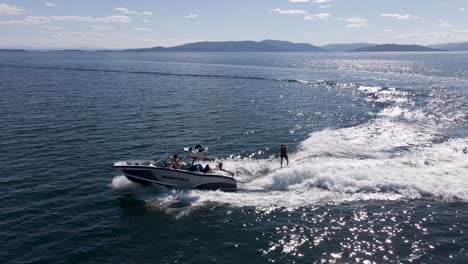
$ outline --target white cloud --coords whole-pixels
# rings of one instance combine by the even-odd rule
[[[108,39],[119,40],[128,36],[124,34],[109,34],[98,32],[89,32],[77,31],[75,32],[70,32],[66,34],[70,36],[65,36],[68,38],[77,38],[77,40],[84,41],[94,41],[98,39]]]
[[[53,3],[49,2],[46,2],[45,5],[51,7],[56,7],[57,5]]]
[[[23,21],[28,24],[35,25],[42,24],[46,24],[50,22],[51,21],[49,17],[31,16],[27,16]]]
[[[146,19],[141,20],[142,23],[150,23],[150,21]]]
[[[406,34],[401,34],[397,35],[394,37],[392,38],[397,39],[412,39],[425,37],[425,34],[415,33],[404,33]]]
[[[290,3],[305,3],[311,1],[309,0],[289,0]]]
[[[190,14],[184,17],[190,19],[197,18],[200,16],[198,14]]]
[[[416,33],[411,33],[401,34],[394,37],[396,39],[402,40],[407,43],[416,43],[424,45],[440,43],[447,42],[459,42],[468,41],[468,34],[458,34],[442,32],[431,32],[426,34]]]
[[[326,13],[318,13],[320,14],[309,15],[304,17],[304,19],[309,20],[324,19],[328,19],[330,16],[330,14]]]
[[[333,1],[331,0],[315,0],[314,3],[319,3],[320,4],[321,3],[325,3]]]
[[[112,29],[112,28],[108,26],[96,25],[86,25],[85,28],[93,31],[104,31]]]
[[[9,21],[0,21],[0,26],[4,25],[7,26],[22,26],[29,25],[27,24],[22,20],[11,20]]]
[[[132,20],[127,16],[119,15],[112,15],[110,16],[98,18],[93,19],[93,22],[113,23],[128,23]]]
[[[56,39],[63,38],[65,37],[65,35],[58,33],[60,34],[55,34],[51,36]]]
[[[48,32],[48,34],[42,34],[36,38],[27,40],[10,38],[3,41],[1,36],[0,46],[9,47],[28,47],[32,46],[37,48],[54,49],[118,49],[135,48],[161,46],[164,43],[160,43],[157,39],[144,37],[139,37],[137,31],[131,31],[135,35],[127,34],[115,34],[111,32],[91,32],[83,30],[81,31],[72,31],[64,30],[62,31]]]
[[[49,18],[53,21],[67,21],[84,22],[93,22],[93,18],[91,17],[85,16],[87,17],[81,16],[53,16]]]
[[[418,16],[414,16],[410,14],[403,14],[389,13],[385,13],[380,15],[382,16],[380,17],[386,17],[393,18],[399,20],[417,19],[419,18]]]
[[[307,14],[307,11],[303,10],[293,9],[288,10],[284,10],[277,8],[276,9],[272,9],[268,11],[272,13],[283,14]]]
[[[441,22],[439,25],[439,27],[457,27],[455,25],[447,23],[448,22]]]
[[[447,31],[455,33],[467,33],[468,31],[468,25],[458,24],[451,24],[440,19],[438,19],[439,24],[437,25],[442,28],[443,28]]]
[[[52,30],[60,30],[64,29],[62,27],[54,26],[45,25],[41,27],[44,28]]]
[[[462,12],[466,9],[462,7],[458,9],[461,11]]]
[[[110,16],[104,17],[94,18],[87,16],[53,16],[49,18],[53,21],[66,21],[85,22],[89,22],[116,23],[128,23],[132,20],[128,16],[116,15],[112,15]]]
[[[136,27],[131,29],[134,31],[149,31],[152,29],[145,27]]]
[[[393,32],[393,30],[391,29],[385,29],[384,32]]]
[[[12,5],[9,5],[5,3],[0,3],[0,14],[13,15],[19,14],[27,12],[27,10],[21,7],[16,6]]]
[[[133,15],[145,15],[147,16],[152,15],[152,12],[147,11],[143,11],[141,12],[128,10],[127,8],[121,7],[117,7],[119,8],[114,8],[112,11],[114,12],[126,14]]]
[[[368,22],[368,20],[367,19],[359,18],[350,18],[343,20],[347,22],[350,23],[345,26],[348,28],[359,28],[366,27]]]
[[[323,9],[327,8],[331,8],[333,6],[329,5],[322,5],[318,7]]]
[[[115,8],[111,11],[116,12],[127,13],[130,11],[126,8],[124,8],[118,7],[120,8]]]
[[[48,17],[32,16],[28,16],[21,20],[0,21],[0,25],[6,25],[27,26],[45,24],[56,21],[64,21],[79,22],[94,23],[92,22],[99,23],[128,23],[132,20],[126,16],[118,16],[114,15],[111,16],[96,18],[80,16],[54,16]]]
[[[51,21],[49,17],[32,16],[28,16],[21,20],[16,20],[4,21],[0,21],[0,25],[8,25],[21,26],[40,25],[49,23]]]
[[[468,29],[453,29],[452,32],[459,33],[468,33]]]
[[[332,18],[332,20],[338,21],[342,21],[346,19],[342,17],[335,17],[337,18]]]

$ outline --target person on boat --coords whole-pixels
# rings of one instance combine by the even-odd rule
[[[287,163],[287,167],[289,164],[289,163],[287,151],[287,147],[285,145],[281,145],[280,148],[280,157],[281,169],[283,165],[283,159],[285,159]]]
[[[230,171],[224,169],[223,167],[223,163],[221,162],[219,162],[218,166],[219,170],[227,173],[231,175],[232,176],[234,176],[234,173]]]
[[[190,168],[189,167],[189,171],[196,172],[202,172],[203,170],[203,168],[201,164],[192,164]]]
[[[212,173],[212,170],[209,165],[206,165],[204,169],[203,168],[203,173]]]
[[[175,154],[173,155],[173,159],[172,168],[175,169],[179,169],[180,165],[180,162],[177,155]]]

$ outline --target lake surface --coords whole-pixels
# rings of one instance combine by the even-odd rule
[[[349,263],[465,263],[468,258],[468,53],[161,53],[85,52],[0,52],[0,202],[0,263]],[[228,157],[224,167],[237,172],[241,190],[235,193],[143,187],[131,182],[110,167],[118,160],[155,158],[174,153],[183,154],[182,148],[200,143],[209,145],[210,154]],[[281,143],[289,146],[291,165],[280,170],[277,155]]]

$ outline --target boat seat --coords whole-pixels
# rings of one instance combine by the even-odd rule
[[[200,172],[204,169],[203,168],[201,164],[194,164],[196,165],[192,165],[189,170],[190,171],[196,171]]]

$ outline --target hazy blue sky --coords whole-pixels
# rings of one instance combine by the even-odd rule
[[[364,42],[383,43],[406,43],[429,44],[468,41],[468,0],[267,0],[238,0],[234,1],[212,0],[70,0],[9,0],[5,2],[0,0],[0,47],[113,48],[168,46],[203,40],[252,40],[275,39],[303,42],[319,45],[334,43]]]

